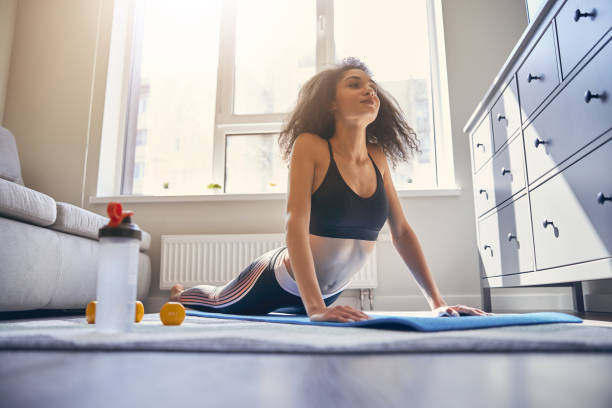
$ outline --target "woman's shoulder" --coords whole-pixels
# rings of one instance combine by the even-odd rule
[[[300,134],[296,137],[296,142],[299,140],[303,143],[310,145],[316,145],[325,144],[326,146],[326,139],[314,133],[305,132]]]
[[[307,151],[309,156],[313,158],[317,163],[324,157],[329,157],[327,140],[317,134],[305,132],[298,135],[295,141],[295,146],[300,146],[297,148]]]

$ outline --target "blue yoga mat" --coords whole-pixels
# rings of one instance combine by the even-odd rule
[[[373,313],[368,313],[371,319],[363,321],[342,323],[338,322],[312,322],[307,316],[289,315],[285,316],[273,315],[238,315],[203,312],[189,309],[185,311],[188,316],[196,316],[214,318],[242,320],[277,323],[324,326],[353,327],[394,330],[423,331],[427,332],[451,330],[460,330],[519,325],[547,324],[552,323],[582,323],[582,319],[571,315],[555,312],[542,312],[518,314],[508,314],[488,316],[434,317],[417,317],[395,316]]]

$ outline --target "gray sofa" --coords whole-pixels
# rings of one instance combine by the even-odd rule
[[[45,309],[84,309],[88,302],[96,299],[97,269],[99,242],[97,238],[98,228],[109,222],[107,218],[67,203],[57,202],[49,196],[24,186],[15,139],[7,129],[0,127],[0,312],[23,311]],[[143,301],[149,292],[151,272],[150,259],[146,252],[150,245],[150,235],[144,231],[139,256],[137,298]]]

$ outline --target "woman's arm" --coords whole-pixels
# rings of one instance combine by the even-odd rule
[[[313,258],[309,240],[310,205],[315,166],[313,149],[318,141],[318,136],[304,132],[296,138],[292,151],[289,172],[289,177],[286,228],[286,239],[291,267],[304,305],[309,316],[326,308],[316,276]]]
[[[407,222],[391,177],[391,173],[387,159],[382,149],[378,145],[374,150],[376,161],[383,170],[383,178],[385,191],[389,204],[389,210],[388,223],[393,244],[400,255],[413,274],[431,309],[446,305],[434,281],[427,265],[416,235]]]
[[[290,256],[290,264],[305,308],[309,316],[325,310],[326,306],[323,300],[315,271],[314,263],[308,236],[308,231],[304,226],[303,222],[296,220],[292,220],[296,222],[287,223],[287,232],[286,237],[287,245]]]
[[[493,313],[488,313],[473,307],[461,305],[448,306],[442,297],[434,281],[415,233],[407,223],[403,234],[398,237],[393,239],[394,246],[404,261],[411,271],[421,290],[428,302],[432,311],[441,316],[449,316],[472,315],[482,316],[493,315]]]
[[[289,181],[286,226],[286,239],[291,267],[296,281],[301,298],[308,315],[312,320],[331,321],[346,321],[368,319],[367,315],[348,306],[339,306],[327,308],[323,300],[316,275],[314,263],[309,237],[309,230],[311,203],[311,193],[313,186],[315,163],[314,149],[318,147],[325,149],[319,136],[307,133],[303,133],[296,138],[292,152],[289,173]]]
[[[330,307],[326,306],[323,300],[315,271],[308,233],[308,229],[304,228],[304,224],[299,222],[288,223],[287,232],[287,244],[289,252],[291,265],[301,298],[310,320],[315,321],[323,321],[350,322],[371,319],[368,315],[349,306],[342,305]]]
[[[396,249],[412,273],[427,301],[432,310],[442,306],[446,306],[446,302],[443,299],[434,281],[431,273],[427,264],[422,250],[416,235],[410,226],[406,224],[404,232],[401,236],[393,238],[393,244]]]
[[[386,194],[389,202],[389,215],[388,222],[394,246],[414,276],[431,309],[437,313],[455,316],[462,314],[471,315],[492,315],[479,309],[462,305],[448,306],[442,297],[434,281],[415,233],[408,223],[403,212],[398,196],[391,177],[388,162],[382,150],[379,146],[375,151],[376,158],[384,170],[383,176]]]

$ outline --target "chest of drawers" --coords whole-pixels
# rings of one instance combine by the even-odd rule
[[[612,277],[612,0],[547,0],[539,14],[526,30],[488,91],[464,129],[470,140],[478,252],[481,262],[481,286],[484,310],[491,310],[490,289],[496,287],[547,286],[573,286],[576,310],[584,311],[581,281]]]

